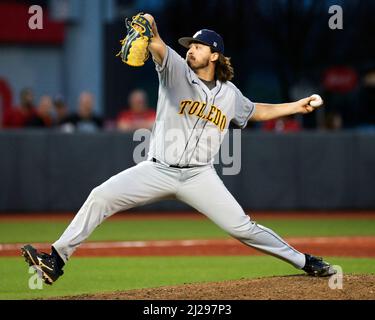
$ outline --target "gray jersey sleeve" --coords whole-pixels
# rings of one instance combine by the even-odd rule
[[[154,61],[155,63],[157,73],[158,72],[160,84],[167,87],[172,87],[177,84],[178,84],[181,79],[186,76],[186,71],[188,67],[186,61],[176,52],[168,46],[163,61],[161,65]]]
[[[242,129],[246,127],[248,122],[248,121],[254,113],[255,111],[255,104],[247,98],[243,96],[243,95],[239,89],[235,88],[236,96],[235,101],[235,115],[232,121],[234,123]]]

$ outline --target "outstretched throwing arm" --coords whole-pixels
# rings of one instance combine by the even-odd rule
[[[253,121],[265,121],[274,119],[279,118],[285,116],[296,114],[306,114],[312,112],[316,107],[311,106],[310,103],[315,100],[315,96],[311,96],[306,98],[299,100],[295,102],[280,104],[272,104],[256,103],[255,112],[251,119]]]

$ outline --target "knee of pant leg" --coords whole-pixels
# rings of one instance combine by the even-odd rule
[[[233,226],[228,230],[229,234],[235,238],[240,239],[250,239],[252,236],[255,223],[250,221],[248,221],[248,222],[242,225]]]
[[[105,203],[109,202],[111,197],[111,193],[101,186],[98,186],[92,190],[89,196],[89,199],[92,201],[96,202]]]
[[[233,229],[229,231],[229,234],[233,237],[237,239],[249,239],[249,238],[251,234],[249,231],[250,230],[243,230]]]
[[[119,211],[119,208],[113,195],[108,188],[103,188],[102,186],[98,186],[92,190],[86,201],[83,206],[83,213],[91,215],[96,222],[94,223],[100,224],[104,219],[108,217],[114,213]]]

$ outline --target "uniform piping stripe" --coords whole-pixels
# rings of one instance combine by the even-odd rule
[[[200,140],[206,125],[207,125],[208,121],[208,119],[204,124],[202,129],[201,132],[201,133],[196,143],[194,150],[193,150],[190,158],[188,164],[189,165],[196,149]],[[215,94],[212,104],[214,105],[216,97],[221,90],[222,86],[222,83],[220,83],[220,87],[216,94]],[[207,98],[207,95],[206,96]]]
[[[186,144],[183,152],[179,160],[177,165],[179,165],[186,150],[193,134],[194,132],[194,130],[197,124],[200,119],[198,118],[193,128],[189,138]]]
[[[192,136],[194,132],[194,130],[200,119],[201,118],[198,118],[193,128],[190,136],[186,144],[183,152],[179,160],[177,165],[179,165],[181,161],[183,156],[185,153],[190,141]],[[206,96],[206,106],[208,103],[208,97],[206,93],[207,92],[204,92]],[[187,165],[189,165],[190,161],[189,161]],[[194,81],[193,83],[195,83]]]
[[[278,240],[292,250],[297,253],[301,253],[300,252],[296,250],[287,243],[277,236],[268,231],[261,227],[257,224],[256,225],[257,227],[265,232],[269,234]]]

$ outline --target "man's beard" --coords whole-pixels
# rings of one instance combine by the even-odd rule
[[[200,69],[204,69],[204,68],[208,67],[209,63],[209,62],[208,58],[207,60],[200,63],[199,64],[195,63],[197,61],[195,60],[191,61],[190,59],[187,59],[187,62],[190,68],[195,71]]]

